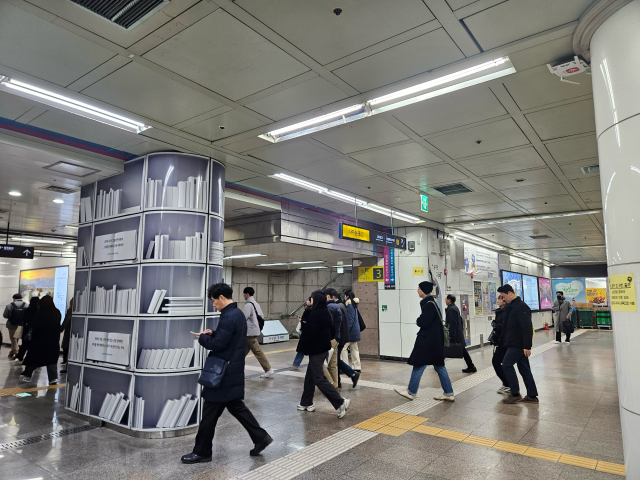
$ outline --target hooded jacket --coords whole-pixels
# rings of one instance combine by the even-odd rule
[[[351,299],[347,299],[346,304],[347,314],[348,332],[349,342],[354,343],[361,341],[361,333],[357,309],[359,302],[359,298],[354,298],[352,303]]]

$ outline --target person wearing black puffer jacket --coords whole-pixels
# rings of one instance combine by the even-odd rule
[[[243,313],[232,299],[233,290],[228,284],[220,283],[209,287],[208,294],[214,306],[220,313],[220,320],[215,333],[208,329],[196,335],[201,346],[210,351],[209,355],[224,359],[229,362],[219,388],[203,388],[202,395],[204,402],[202,415],[193,452],[182,456],[181,461],[188,464],[212,461],[212,444],[218,419],[226,408],[240,423],[247,431],[256,446],[250,452],[250,456],[257,456],[274,440],[259,424],[244,402],[244,375],[247,322]]]
[[[494,336],[492,343],[495,347],[493,352],[492,363],[497,376],[499,377],[503,385],[497,392],[501,394],[509,394],[511,390],[502,366],[502,362],[507,351],[507,347],[504,346],[505,311],[506,303],[504,299],[503,294],[499,293],[497,299],[498,306],[499,308],[495,310],[495,318],[492,323]]]
[[[327,307],[326,294],[320,290],[312,292],[311,301],[311,307],[308,317],[302,320],[301,328],[302,334],[296,350],[309,357],[308,365],[304,383],[304,388],[298,410],[312,412],[316,410],[313,400],[316,386],[338,411],[338,417],[343,418],[350,404],[350,400],[342,398],[335,388],[325,377],[323,370],[323,365],[328,352],[331,348],[332,340],[335,336],[333,318]]]

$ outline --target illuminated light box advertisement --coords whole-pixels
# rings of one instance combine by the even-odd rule
[[[551,284],[551,280],[546,278],[538,278],[538,284],[540,303],[540,308],[543,310],[547,310],[552,308],[554,295],[552,291]]]
[[[63,319],[65,315],[67,304],[67,294],[69,267],[67,266],[27,270],[20,271],[19,291],[22,296],[24,301],[28,303],[32,297],[37,297],[41,298],[46,295],[52,295],[56,307],[60,312]]]
[[[523,296],[522,283],[522,274],[503,270],[502,273],[502,281],[503,285],[510,284],[514,291],[515,291],[516,295],[521,297]]]
[[[470,273],[478,274],[487,273],[494,273],[497,275],[499,272],[499,253],[465,242],[464,245],[464,257],[465,273],[469,274]]]
[[[523,300],[529,307],[532,311],[536,311],[540,309],[537,277],[528,275],[523,275],[523,288],[524,296]]]
[[[105,332],[89,331],[87,337],[87,359],[101,362],[117,364],[127,366],[130,362],[130,341],[131,335],[111,332]]]
[[[585,289],[586,299],[588,303],[600,305],[604,305],[608,304],[607,289],[607,278],[586,278],[585,283],[586,291]]]
[[[567,278],[563,279],[553,279],[552,281],[554,296],[556,291],[562,291],[564,295],[564,298],[572,302],[574,301],[580,303],[586,303],[586,287],[584,278]]]

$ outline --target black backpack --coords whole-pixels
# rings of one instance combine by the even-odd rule
[[[254,309],[257,319],[260,331],[262,331],[264,326],[264,324],[265,322],[263,317],[257,313],[257,310],[254,303],[252,302],[250,302]]]
[[[15,326],[19,326],[23,324],[23,316],[26,304],[22,302],[22,306],[19,307],[14,304],[9,317],[8,322]]]

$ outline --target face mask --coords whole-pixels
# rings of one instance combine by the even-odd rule
[[[562,299],[562,296],[557,296],[557,299],[560,300]]]

